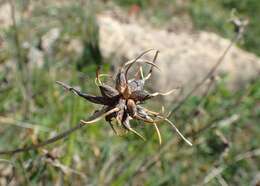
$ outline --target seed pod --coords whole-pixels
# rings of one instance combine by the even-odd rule
[[[128,114],[125,112],[123,119],[123,123],[122,121],[123,126],[127,129],[131,128],[130,122],[130,118]]]
[[[130,116],[134,116],[136,112],[136,105],[134,101],[135,100],[129,99],[127,101],[127,110]]]
[[[117,89],[119,93],[123,94],[127,86],[127,82],[125,76],[125,72],[123,68],[121,68],[116,77],[116,89]]]
[[[143,90],[145,81],[143,80],[132,80],[128,82],[128,86],[131,91],[131,92]]]
[[[133,92],[132,92],[130,96],[130,99],[132,99],[136,102],[138,101],[142,102],[146,100],[151,98],[150,92],[149,94],[147,91],[142,90],[138,90]]]

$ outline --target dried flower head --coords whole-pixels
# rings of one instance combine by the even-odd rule
[[[96,96],[84,93],[77,89],[58,81],[57,83],[64,87],[67,90],[71,91],[77,95],[84,98],[89,101],[93,103],[103,105],[101,109],[94,112],[88,121],[81,120],[82,123],[87,124],[96,122],[103,118],[108,122],[115,133],[117,134],[117,132],[111,123],[113,119],[119,124],[123,126],[127,130],[133,132],[144,140],[146,139],[139,133],[131,127],[130,120],[140,120],[145,123],[152,124],[155,128],[161,145],[161,137],[160,132],[157,125],[160,122],[165,121],[172,125],[172,126],[183,139],[190,145],[192,145],[179,131],[173,123],[166,116],[162,116],[160,113],[152,111],[141,106],[143,102],[157,96],[162,95],[162,96],[171,94],[174,90],[164,93],[154,92],[156,93],[150,93],[144,90],[144,86],[146,81],[150,78],[154,68],[160,69],[155,63],[159,51],[151,49],[142,53],[135,59],[125,63],[119,70],[116,76],[115,84],[115,88],[105,84],[100,80],[100,76],[104,76],[104,74],[100,74],[98,69],[96,73],[96,77],[95,81],[100,90],[101,96]],[[147,76],[143,76],[143,71],[141,66],[133,79],[128,79],[128,73],[132,66],[137,63],[142,64],[149,64],[151,67]],[[146,60],[140,58],[150,51],[156,51],[152,61]]]

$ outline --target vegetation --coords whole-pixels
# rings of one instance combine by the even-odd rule
[[[200,0],[181,1],[171,0],[160,1],[154,0],[146,0],[142,1],[137,0],[133,1],[113,0],[118,4],[128,8],[135,4],[141,7],[141,8],[150,20],[151,21],[160,24],[168,21],[175,17],[183,15],[189,15],[196,29],[208,30],[211,31],[216,32],[225,37],[230,38],[232,37],[233,29],[229,23],[229,19],[232,13],[233,12],[244,18],[248,18],[250,23],[248,27],[242,43],[240,43],[241,47],[245,49],[258,55],[260,55],[260,41],[259,37],[257,37],[260,33],[259,21],[260,13],[260,5],[258,0],[244,0],[240,1],[234,0],[220,0],[216,1]]]
[[[216,82],[216,88],[210,88],[204,97],[192,96],[170,118],[186,136],[190,138],[195,145],[191,147],[185,144],[169,126],[163,123],[159,127],[162,133],[163,143],[160,147],[154,128],[141,122],[134,122],[135,129],[142,133],[148,140],[144,142],[133,134],[128,134],[120,137],[115,135],[106,121],[100,121],[93,125],[87,126],[60,141],[39,149],[11,156],[0,156],[0,186],[10,181],[17,185],[151,185],[185,185],[198,184],[217,185],[221,182],[226,182],[231,185],[247,185],[252,184],[260,167],[259,148],[260,134],[260,104],[255,100],[260,100],[260,80],[251,81],[242,91],[233,92],[228,89],[225,83],[227,76]],[[0,69],[0,149],[12,149],[30,144],[35,144],[45,140],[52,136],[76,125],[81,119],[91,115],[97,107],[76,96],[67,93],[55,84],[58,79],[72,85],[80,85],[81,89],[94,94],[99,93],[93,80],[97,66],[103,62],[98,46],[98,37],[94,14],[89,13],[89,6],[82,4],[54,5],[50,4],[43,6],[42,2],[38,2],[28,18],[24,18],[17,22],[17,26],[5,30],[1,29],[0,35],[5,42],[5,46],[0,51],[1,64]],[[212,17],[216,16],[210,10],[213,3],[207,5],[207,11],[203,9],[206,5],[198,6],[204,1],[196,0],[189,5],[193,7],[190,11],[196,25],[201,28],[217,30],[223,34],[228,28],[222,30],[218,24],[226,19],[217,18],[214,22],[205,19],[206,13]],[[222,0],[216,2],[218,8],[228,15],[231,7],[235,7],[246,15],[253,7],[248,7],[246,3],[231,0],[227,1]],[[43,47],[41,38],[56,27],[59,35],[51,46],[51,51]],[[32,48],[43,52],[43,65],[33,66],[27,56]],[[249,50],[257,52],[259,42],[248,35],[245,39],[245,47]],[[82,41],[83,51],[83,56],[77,55],[77,51],[70,48],[72,40]],[[155,99],[151,106],[160,111],[161,100]],[[148,1],[135,1],[142,7],[151,6]],[[109,73],[110,66],[103,63],[101,71]],[[17,4],[17,11],[27,11],[26,6]],[[22,60],[23,69],[14,66]],[[219,175],[211,176],[217,170],[222,170]],[[179,103],[173,103],[168,110],[172,109]],[[260,27],[256,25],[249,28],[253,30]],[[123,1],[117,1],[121,6]],[[18,42],[14,39],[18,36]]]

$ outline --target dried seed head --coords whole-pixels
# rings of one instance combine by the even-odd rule
[[[170,122],[167,118],[162,116],[158,113],[151,111],[140,106],[140,103],[153,97],[161,95],[166,95],[171,93],[174,91],[170,91],[166,93],[162,93],[158,92],[154,93],[150,93],[144,90],[144,85],[146,81],[150,78],[152,71],[154,67],[159,68],[158,66],[154,64],[158,54],[157,50],[154,58],[152,62],[147,60],[140,59],[142,56],[152,50],[148,50],[139,55],[135,60],[128,62],[123,66],[120,69],[116,76],[115,88],[109,86],[104,84],[100,79],[99,68],[97,69],[96,74],[96,83],[100,90],[101,96],[94,96],[87,94],[83,93],[76,89],[59,82],[58,83],[68,90],[69,90],[80,96],[93,103],[105,105],[102,109],[92,115],[91,120],[87,121],[81,121],[85,124],[92,123],[98,121],[104,117],[108,122],[116,134],[117,133],[113,126],[113,121],[115,121],[117,126],[125,128],[125,129],[134,133],[143,139],[145,138],[132,128],[130,124],[130,120],[133,119],[139,120],[148,123],[152,124],[155,128],[158,135],[159,141],[161,141],[159,130],[155,122],[165,121],[171,124],[174,128],[181,136],[186,141],[187,141],[180,133],[177,129],[172,122]],[[137,63],[142,64],[147,64],[152,65],[148,75],[146,76],[143,75],[142,67],[139,67],[140,75],[134,79],[128,81],[127,76],[128,72],[132,66]]]

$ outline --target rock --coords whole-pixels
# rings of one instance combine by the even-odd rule
[[[9,3],[5,3],[1,5],[0,6],[0,28],[3,29],[7,28],[12,25],[11,11],[11,7],[10,7]]]
[[[29,69],[32,69],[36,67],[37,68],[42,68],[44,64],[44,55],[42,51],[34,47],[30,47],[28,54]]]
[[[159,49],[160,53],[157,59],[157,64],[161,67],[162,71],[161,73],[156,73],[153,80],[159,90],[168,90],[172,87],[182,86],[184,90],[188,90],[201,80],[209,71],[223,53],[229,44],[230,41],[219,36],[217,34],[203,31],[195,33],[185,31],[176,33],[176,32],[169,32],[165,29],[160,30],[147,25],[135,23],[138,21],[121,22],[108,14],[102,14],[98,16],[98,20],[100,31],[100,44],[102,55],[105,57],[116,56],[123,56],[128,60],[134,58],[144,51],[152,48]],[[239,48],[234,46],[229,52],[222,63],[217,70],[217,74],[228,74],[227,84],[233,89],[238,89],[250,80],[260,75],[260,59],[254,55]],[[118,60],[114,60],[114,64],[118,65]],[[152,55],[148,55],[148,59],[152,57]]]
[[[260,172],[257,172],[252,181],[252,184],[250,185],[255,186],[260,186]]]
[[[49,54],[51,53],[53,44],[54,44],[59,37],[60,35],[60,29],[58,28],[53,28],[49,30],[46,34],[42,36],[42,42],[41,46],[44,51],[45,52]]]
[[[71,39],[68,44],[67,48],[68,52],[70,52],[74,53],[78,56],[82,55],[84,48],[84,47],[82,43],[79,39]]]

